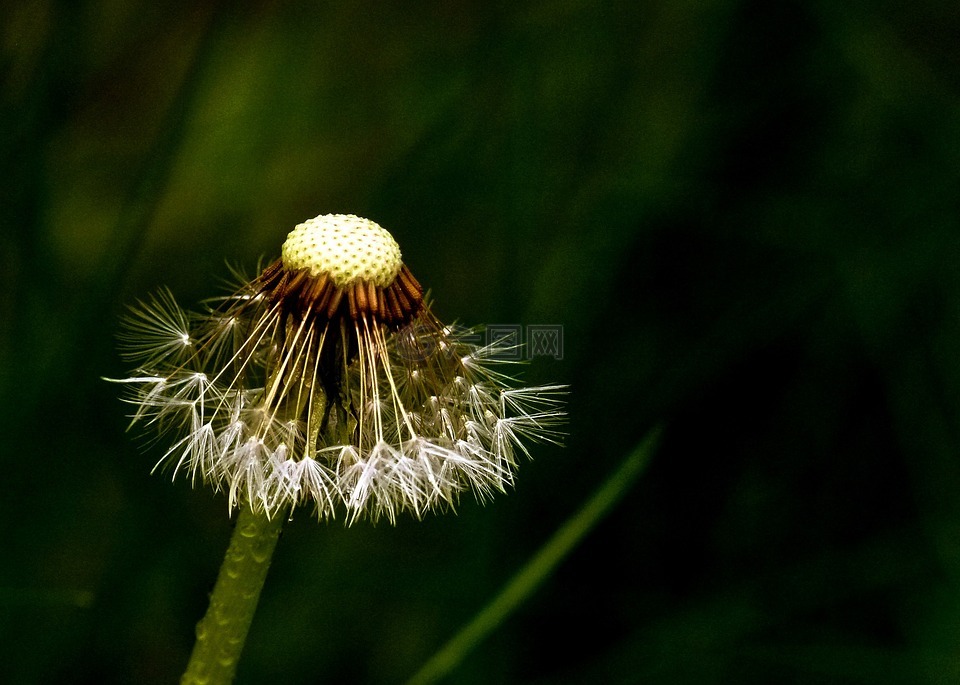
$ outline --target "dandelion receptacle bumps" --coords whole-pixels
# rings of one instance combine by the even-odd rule
[[[166,290],[130,309],[122,336],[122,354],[137,367],[133,375],[119,381],[127,386],[126,399],[135,406],[133,421],[171,434],[171,444],[158,465],[227,493],[230,508],[245,505],[268,516],[289,515],[297,506],[311,506],[318,516],[394,520],[404,510],[418,517],[434,509],[453,506],[465,490],[483,500],[512,484],[519,455],[528,454],[528,442],[557,440],[562,419],[563,386],[521,387],[500,370],[502,347],[474,345],[437,320],[424,300],[422,287],[404,263],[394,238],[376,223],[353,215],[322,215],[294,227],[283,244],[280,258],[228,296],[208,302],[204,312],[185,312]]]

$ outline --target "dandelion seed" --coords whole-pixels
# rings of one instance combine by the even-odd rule
[[[435,509],[453,507],[465,490],[484,500],[512,485],[518,453],[529,456],[528,442],[556,442],[561,435],[563,385],[518,388],[509,376],[498,370],[498,346],[477,347],[438,321],[424,300],[423,289],[405,264],[394,238],[376,223],[351,215],[324,215],[298,225],[282,244],[281,257],[229,296],[212,301],[203,313],[186,313],[167,290],[131,309],[121,340],[121,353],[138,368],[122,382],[134,407],[133,422],[171,431],[176,436],[160,465],[226,493],[230,508],[245,504],[271,517],[299,506],[312,507],[319,518],[390,520],[405,512],[418,518]]]

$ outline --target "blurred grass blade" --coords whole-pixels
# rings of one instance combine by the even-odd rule
[[[438,681],[454,669],[466,655],[513,612],[578,544],[621,498],[645,469],[659,441],[661,428],[653,429],[627,457],[612,475],[571,518],[567,520],[533,557],[506,585],[498,595],[435,654],[424,665],[409,681],[407,685],[424,685]]]

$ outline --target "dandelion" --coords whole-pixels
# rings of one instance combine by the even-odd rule
[[[478,346],[434,316],[392,236],[376,223],[353,215],[323,215],[295,226],[282,246],[281,257],[228,296],[210,302],[202,313],[185,312],[167,290],[131,309],[121,341],[123,357],[138,365],[132,377],[117,381],[127,386],[126,400],[134,405],[133,422],[169,432],[175,437],[157,466],[226,493],[230,509],[246,505],[265,516],[290,515],[299,506],[309,506],[321,520],[343,515],[348,523],[361,519],[394,521],[402,511],[419,518],[430,511],[453,507],[467,490],[483,501],[512,485],[519,455],[528,455],[528,442],[556,442],[562,416],[563,386],[518,387],[502,369],[503,346]]]
[[[484,500],[512,485],[520,455],[529,456],[528,443],[558,441],[564,386],[521,387],[502,371],[503,346],[477,346],[434,316],[392,236],[376,223],[353,215],[322,215],[295,227],[287,236],[278,259],[228,295],[208,302],[203,312],[185,312],[166,289],[130,309],[121,338],[122,355],[137,366],[131,377],[119,379],[133,408],[132,422],[173,436],[157,466],[226,494],[230,510],[240,514],[204,618],[198,623],[196,643],[181,683],[231,683],[283,521],[299,507],[311,507],[320,520],[343,515],[348,524],[361,519],[395,521],[403,511],[419,518],[431,511],[454,507],[464,491]]]

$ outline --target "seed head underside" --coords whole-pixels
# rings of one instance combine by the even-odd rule
[[[424,302],[420,285],[402,262],[389,283],[361,277],[339,283],[327,272],[313,273],[309,267],[290,268],[281,258],[258,276],[197,314],[182,310],[167,290],[131,309],[122,338],[123,357],[138,365],[133,376],[121,380],[129,389],[126,399],[134,405],[133,422],[171,433],[176,439],[157,464],[226,492],[230,508],[246,503],[270,516],[312,505],[317,516],[394,520],[404,510],[419,518],[433,509],[454,507],[461,493],[470,490],[482,501],[512,485],[519,454],[528,454],[528,442],[556,442],[561,435],[563,386],[519,387],[499,369],[501,347],[476,347],[439,322]]]

